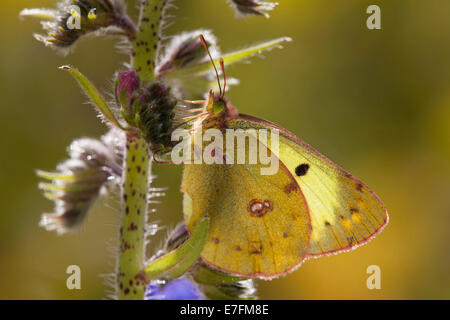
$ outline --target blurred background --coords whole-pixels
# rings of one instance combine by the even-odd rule
[[[225,0],[205,1],[175,1],[178,8],[170,11],[179,18],[166,30],[166,34],[206,27],[214,31],[224,52],[280,36],[291,36],[295,41],[247,64],[239,64],[228,69],[229,76],[240,79],[241,85],[233,88],[228,95],[241,112],[264,118],[281,125],[294,133],[372,187],[384,202],[390,213],[390,225],[374,241],[352,252],[305,262],[302,267],[288,276],[268,282],[258,280],[259,296],[264,299],[450,299],[450,34],[450,1],[367,1],[363,0],[315,1],[282,0],[269,19],[258,17],[237,20]],[[75,234],[60,236],[38,227],[41,212],[51,212],[53,204],[45,199],[37,189],[36,168],[52,170],[58,162],[66,158],[66,148],[74,138],[86,136],[97,137],[106,132],[74,81],[56,67],[69,63],[79,68],[101,89],[112,92],[112,75],[128,57],[115,52],[113,39],[82,40],[73,54],[66,57],[58,55],[33,39],[32,33],[41,31],[39,23],[31,19],[21,22],[17,16],[23,7],[54,7],[55,0],[2,0],[0,6],[0,131],[0,299],[101,299],[107,296],[101,275],[112,272],[114,265],[111,243],[117,237],[118,202],[115,198],[103,199],[96,204],[83,230]],[[169,188],[156,213],[150,219],[170,228],[182,219],[182,204],[179,189],[182,167],[156,164],[153,172],[158,176],[153,186]],[[66,267],[72,264],[80,265],[82,272],[82,290],[66,290]],[[366,9],[371,3],[381,6],[382,30],[368,30]],[[381,290],[368,290],[366,269],[370,264],[381,267]],[[162,229],[153,239],[149,253],[159,246],[167,231]]]

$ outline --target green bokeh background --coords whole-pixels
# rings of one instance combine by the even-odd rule
[[[425,1],[305,0],[283,0],[270,19],[254,17],[238,21],[224,0],[175,1],[178,8],[170,11],[178,17],[177,22],[166,30],[167,34],[199,28],[211,28],[219,38],[223,51],[240,48],[247,44],[282,36],[291,36],[295,41],[249,63],[228,68],[229,75],[240,79],[241,85],[232,89],[228,95],[240,111],[273,121],[293,132],[371,186],[385,202],[392,221],[383,233],[367,245],[353,252],[309,261],[291,275],[270,282],[258,281],[259,297],[269,299],[373,299],[450,298],[450,39],[450,2],[446,0]],[[85,136],[97,137],[106,131],[71,78],[57,69],[61,64],[73,64],[90,77],[102,90],[112,91],[112,74],[128,58],[113,51],[116,40],[100,39],[79,42],[75,53],[66,57],[59,56],[33,39],[31,34],[40,30],[39,24],[34,20],[19,21],[18,14],[23,7],[54,7],[54,0],[2,0],[0,6],[0,153],[0,299],[102,299],[107,293],[100,274],[112,273],[114,264],[113,242],[116,237],[118,215],[116,198],[99,201],[81,232],[61,237],[37,227],[42,212],[50,211],[54,205],[42,197],[36,186],[35,168],[50,169],[66,157],[66,148],[74,138]],[[155,186],[170,188],[151,220],[170,227],[181,219],[180,166],[157,165]],[[379,4],[382,11],[382,31],[369,31],[365,26],[367,6],[371,4]],[[82,271],[82,290],[68,291],[65,286],[67,265],[78,264]],[[366,268],[374,264],[381,267],[381,290],[368,290]],[[150,245],[150,251],[159,245],[166,233],[166,229],[159,232]]]

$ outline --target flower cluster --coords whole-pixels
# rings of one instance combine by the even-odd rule
[[[150,145],[152,152],[156,154],[163,153],[172,146],[171,133],[174,129],[176,125],[175,116],[175,109],[177,102],[172,96],[168,87],[161,82],[157,81],[153,82],[149,85],[141,88],[140,83],[135,71],[120,72],[117,76],[116,85],[116,100],[121,107],[121,111],[126,122],[132,126],[138,128]]]
[[[55,202],[54,214],[43,214],[40,224],[48,230],[55,230],[60,234],[78,229],[86,218],[88,211],[99,194],[102,188],[106,186],[108,181],[120,178],[122,169],[121,165],[123,154],[123,132],[113,128],[109,133],[102,137],[101,140],[86,138],[76,140],[70,145],[69,150],[70,159],[63,162],[57,167],[57,172],[37,171],[38,176],[49,181],[40,183],[39,187],[43,190],[45,196]]]
[[[47,35],[35,34],[36,39],[52,47],[60,49],[65,49],[69,48],[81,37],[88,34],[103,32],[109,34],[124,35],[130,38],[134,38],[135,26],[131,19],[127,16],[123,0],[66,0],[58,3],[56,10],[46,9],[26,9],[21,12],[21,17],[25,17],[30,16],[39,18],[43,20],[41,24]]]

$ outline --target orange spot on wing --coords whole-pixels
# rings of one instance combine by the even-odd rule
[[[247,207],[247,211],[249,212],[252,217],[256,217],[258,218],[262,217],[273,210],[273,205],[271,201],[269,200],[264,200],[264,201],[256,199],[252,199],[254,200],[251,200]]]
[[[296,190],[298,190],[298,187],[297,183],[293,182],[291,182],[291,183],[287,185],[284,187],[284,191],[286,194],[290,194],[292,192]]]

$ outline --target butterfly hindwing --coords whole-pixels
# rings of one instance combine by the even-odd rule
[[[368,241],[382,230],[388,222],[387,212],[382,202],[369,187],[336,165],[291,133],[276,125],[264,120],[241,114],[239,118],[230,122],[230,126],[243,129],[250,128],[279,129],[279,151],[277,155],[282,163],[286,166],[295,178],[306,200],[310,212],[312,231],[308,252],[308,256],[318,256],[352,249]]]
[[[306,255],[311,229],[307,206],[304,198],[293,177],[281,163],[277,173],[273,175],[260,175],[260,164],[190,164],[185,166],[183,175],[182,190],[184,194],[184,214],[188,229],[192,231],[198,221],[206,214],[210,216],[210,234],[201,255],[205,262],[228,273],[251,277],[271,278],[286,273],[302,262]]]

